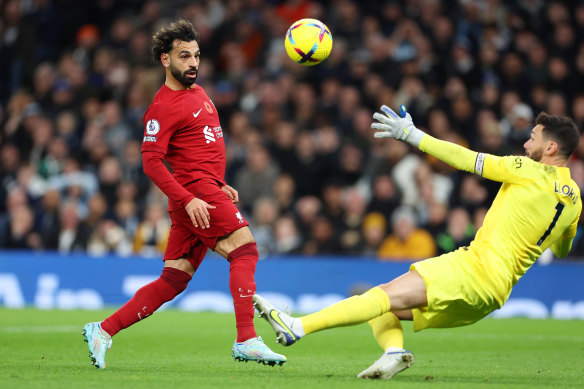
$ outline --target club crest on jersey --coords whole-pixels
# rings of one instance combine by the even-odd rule
[[[147,135],[156,135],[160,130],[160,125],[158,121],[154,119],[150,119],[147,123],[146,125],[146,129],[145,130]]]
[[[239,224],[243,224],[244,222],[244,220],[240,213],[241,212],[237,212],[235,215],[239,220]]]

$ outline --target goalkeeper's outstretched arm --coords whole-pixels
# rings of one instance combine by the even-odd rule
[[[409,113],[407,113],[403,104],[400,108],[400,116],[388,107],[384,105],[380,110],[385,114],[376,113],[372,116],[378,122],[374,122],[371,126],[374,130],[378,130],[373,136],[380,138],[388,137],[404,141],[441,160],[457,169],[473,173],[482,174],[482,169],[484,162],[485,154],[481,154],[456,144],[449,142],[437,139],[416,128]]]

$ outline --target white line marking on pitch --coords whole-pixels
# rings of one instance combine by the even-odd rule
[[[68,332],[81,331],[83,327],[82,325],[62,325],[58,326],[18,326],[0,327],[0,332],[11,333],[63,333]]]

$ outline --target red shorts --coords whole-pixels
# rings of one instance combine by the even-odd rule
[[[228,235],[235,230],[250,225],[242,216],[227,194],[222,191],[218,183],[210,178],[197,181],[185,188],[198,198],[217,208],[208,210],[210,217],[210,228],[195,228],[188,214],[184,208],[169,211],[170,218],[172,223],[163,260],[185,258],[197,269],[206,253],[208,248],[214,249],[218,239]]]

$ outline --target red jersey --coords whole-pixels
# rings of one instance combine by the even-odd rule
[[[203,178],[210,178],[218,182],[220,186],[225,185],[224,178],[226,164],[224,139],[218,116],[217,110],[203,89],[196,84],[190,89],[173,91],[164,84],[156,94],[145,114],[143,120],[145,127],[142,148],[143,153],[151,155],[158,152],[161,158],[166,159],[173,171],[174,182],[158,182],[159,174],[155,174],[150,164],[144,164],[144,170],[165,193],[169,198],[169,209],[174,209],[185,206],[195,195],[188,196],[184,188],[190,183]],[[177,182],[181,188],[176,186]]]

